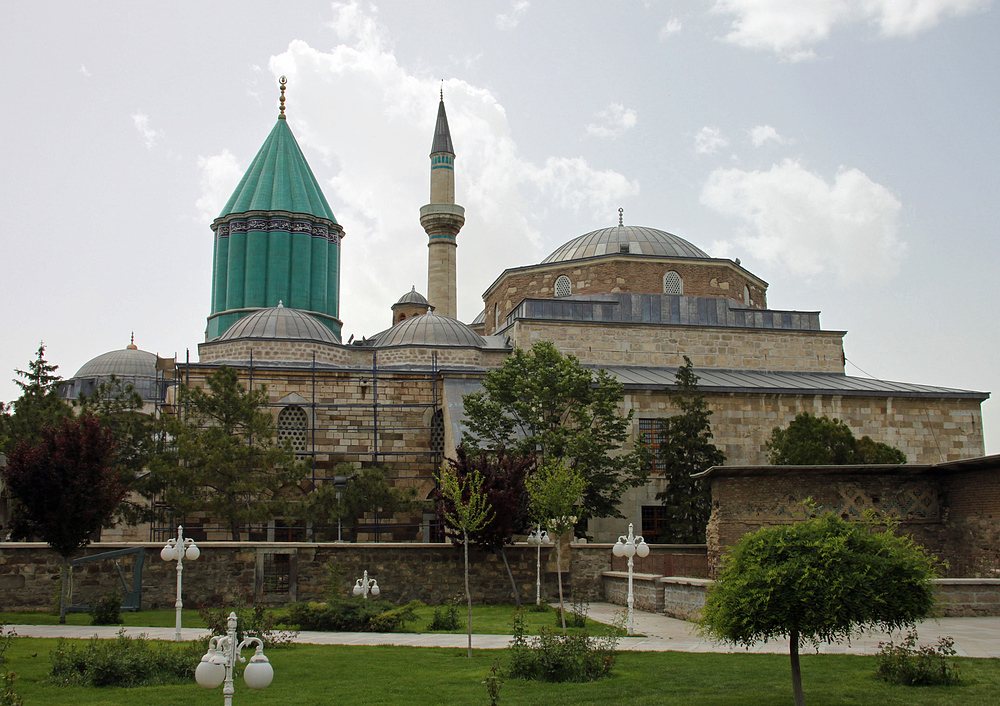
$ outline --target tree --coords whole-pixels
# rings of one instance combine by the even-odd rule
[[[268,399],[265,386],[248,391],[241,384],[236,370],[224,365],[206,378],[207,389],[181,387],[179,394],[180,415],[166,419],[166,431],[173,446],[159,457],[155,467],[156,480],[151,486],[160,490],[165,502],[182,516],[195,512],[205,512],[211,517],[224,519],[234,541],[240,541],[241,528],[249,523],[266,521],[286,510],[289,504],[282,491],[300,482],[308,471],[305,465],[297,462],[289,444],[275,444],[275,424],[267,405]]]
[[[857,630],[883,629],[889,631],[912,625],[929,613],[935,603],[930,581],[935,575],[934,560],[909,538],[895,536],[890,528],[879,532],[871,522],[849,522],[829,513],[789,525],[764,528],[744,536],[725,558],[721,572],[709,592],[700,622],[703,631],[728,642],[749,646],[758,641],[788,636],[795,706],[804,705],[798,651],[806,641],[840,642]]]
[[[64,418],[73,416],[72,409],[59,398],[58,390],[62,377],[54,373],[59,367],[46,362],[44,343],[40,343],[34,360],[30,361],[27,370],[15,369],[16,374],[22,379],[14,379],[15,384],[19,387],[22,393],[20,398],[14,401],[3,415],[5,419],[0,430],[0,452],[9,453],[19,442],[39,440],[45,426],[58,425]]]
[[[11,494],[18,504],[19,511],[15,514],[12,537],[16,540],[37,536],[49,544],[62,558],[62,583],[60,599],[60,623],[65,623],[69,558],[81,548],[90,543],[92,534],[100,530],[109,520],[129,489],[115,470],[115,445],[111,434],[89,413],[75,420],[64,419],[59,427],[44,427],[37,442],[21,442],[11,453],[4,477]]]
[[[710,418],[712,414],[699,391],[697,384],[699,377],[694,373],[690,359],[684,355],[685,364],[674,374],[677,391],[669,395],[681,413],[663,420],[663,439],[659,447],[659,458],[663,463],[666,488],[655,496],[668,509],[663,533],[674,543],[703,543],[711,510],[710,484],[705,479],[694,479],[693,475],[725,462],[725,454],[713,444]]]
[[[498,555],[503,561],[511,586],[516,605],[521,608],[519,592],[506,555],[505,546],[514,543],[514,536],[527,532],[529,519],[529,497],[525,483],[526,476],[535,466],[534,456],[523,457],[508,453],[502,446],[494,453],[482,453],[473,458],[462,444],[456,449],[456,460],[449,462],[460,482],[464,482],[472,473],[479,473],[483,479],[482,491],[493,512],[489,521],[482,527],[468,534],[470,541],[481,549]],[[454,512],[454,507],[449,500],[443,497],[438,506],[439,516],[443,519],[445,514]]]
[[[469,579],[469,535],[480,529],[491,520],[492,510],[483,491],[483,479],[480,473],[474,470],[461,481],[454,467],[454,461],[449,460],[448,464],[442,467],[438,479],[441,494],[444,501],[449,503],[452,509],[442,515],[450,528],[461,533],[464,547],[464,566],[465,588],[467,602],[468,658],[472,658],[472,603]]]
[[[540,464],[563,463],[577,470],[587,482],[579,513],[581,522],[593,517],[621,517],[618,507],[621,496],[626,489],[643,485],[647,480],[648,450],[641,446],[631,453],[618,453],[628,436],[632,413],[622,414],[619,409],[624,389],[606,370],[588,370],[572,355],[563,356],[551,343],[542,341],[535,344],[529,352],[517,348],[500,368],[489,371],[483,381],[483,391],[464,396],[468,430],[462,439],[474,455],[484,450],[496,451],[502,446],[519,456],[535,455]]]
[[[411,511],[415,506],[415,488],[394,488],[386,479],[387,468],[367,468],[356,470],[345,462],[334,467],[334,474],[346,477],[347,481],[342,490],[329,481],[309,495],[307,514],[321,524],[330,524],[340,521],[349,528],[352,542],[357,542],[359,523],[366,513],[378,511],[392,513]]]
[[[769,462],[773,465],[845,465],[868,464],[906,464],[906,456],[901,450],[865,436],[858,440],[848,426],[841,420],[814,416],[806,411],[797,415],[786,429],[774,428],[771,437],[766,443],[769,454]]]
[[[546,526],[556,539],[558,583],[563,634],[566,635],[565,609],[562,578],[561,543],[563,534],[573,529],[577,521],[578,504],[586,491],[587,482],[578,471],[558,462],[543,466],[539,471],[528,478],[526,483],[531,501],[531,514],[537,522]]]

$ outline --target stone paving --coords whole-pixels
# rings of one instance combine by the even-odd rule
[[[635,631],[644,637],[624,637],[619,644],[619,650],[652,651],[787,653],[788,645],[783,640],[760,643],[748,649],[717,643],[699,635],[693,623],[642,611],[635,611]],[[934,644],[941,636],[952,636],[958,656],[986,658],[1000,656],[1000,617],[981,618],[945,618],[923,621],[918,626],[919,644]],[[466,634],[357,633],[313,632],[303,631],[298,634],[297,642],[311,644],[380,645],[465,648],[469,642]],[[84,639],[96,635],[102,638],[113,638],[121,628],[112,626],[8,625],[17,635],[44,638],[62,637]],[[878,643],[891,637],[883,632],[853,638],[849,644],[819,645],[818,652],[829,654],[874,654],[878,649]],[[621,606],[605,603],[591,603],[589,616],[598,622],[611,623],[622,610]],[[473,635],[473,647],[477,649],[503,649],[511,638],[507,635]],[[174,640],[174,627],[146,628],[125,628],[128,635],[146,634],[150,639]],[[185,628],[182,635],[185,640],[207,637],[208,631],[203,629]],[[807,653],[813,649],[808,646],[803,651]],[[893,635],[898,641],[901,635]]]

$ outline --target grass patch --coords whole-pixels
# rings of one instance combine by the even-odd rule
[[[483,679],[501,651],[474,650],[472,659],[466,658],[464,649],[300,645],[268,654],[276,672],[272,687],[256,693],[238,681],[235,703],[256,705],[311,706],[321,703],[468,705],[488,702]],[[621,653],[610,678],[587,684],[552,684],[507,679],[501,689],[502,705],[550,706],[554,703],[581,704],[674,704],[688,706],[770,706],[792,702],[788,656],[748,654],[644,653]],[[1000,700],[1000,666],[996,660],[958,658],[965,683],[950,687],[905,687],[883,683],[874,678],[874,656],[802,655],[803,682],[808,706],[956,706],[997,704]],[[48,653],[56,647],[56,640],[17,638],[7,654],[9,668],[18,674],[16,689],[32,706],[78,703],[94,706],[173,706],[177,704],[216,706],[222,700],[221,689],[206,691],[193,683],[128,689],[112,688],[62,687],[46,683],[51,667]]]

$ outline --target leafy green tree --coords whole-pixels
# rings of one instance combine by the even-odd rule
[[[448,461],[462,483],[473,471],[481,474],[483,481],[482,491],[493,512],[490,520],[482,527],[470,533],[470,541],[481,549],[495,554],[502,559],[509,579],[517,608],[521,607],[519,592],[511,570],[505,550],[506,545],[513,544],[515,535],[524,534],[528,531],[529,511],[529,497],[525,482],[528,475],[535,467],[534,456],[523,457],[508,453],[502,446],[496,453],[482,453],[476,456],[470,455],[463,444],[456,449],[456,460]],[[438,505],[439,517],[454,511],[451,503],[445,498]]]
[[[21,389],[21,397],[10,404],[3,416],[3,422],[0,426],[0,452],[10,453],[15,445],[23,441],[37,441],[40,437],[45,426],[58,425],[64,418],[73,416],[72,409],[59,397],[58,390],[62,378],[54,372],[59,368],[45,361],[45,343],[40,343],[34,359],[29,362],[27,370],[15,369],[16,373],[20,379],[14,379],[15,384]]]
[[[573,529],[578,520],[579,505],[582,496],[586,493],[587,483],[580,472],[561,463],[543,465],[540,470],[527,478],[526,485],[531,501],[531,513],[536,522],[543,524],[556,539],[558,583],[563,634],[566,635],[565,609],[562,576],[561,544],[563,534]]]
[[[771,437],[766,443],[769,454],[769,462],[773,465],[845,465],[868,464],[906,464],[906,456],[901,450],[865,436],[858,440],[848,426],[842,420],[814,416],[806,411],[797,415],[786,429],[774,428]]]
[[[395,513],[411,511],[416,508],[415,488],[394,488],[386,478],[387,469],[374,467],[355,470],[350,464],[344,463],[334,467],[334,475],[346,476],[347,482],[343,489],[339,489],[331,482],[325,483],[309,495],[307,513],[312,520],[324,525],[330,525],[339,521],[348,527],[352,542],[357,542],[360,520],[369,512],[382,512]]]
[[[296,461],[289,443],[276,444],[274,419],[269,411],[266,387],[245,390],[233,368],[223,366],[206,378],[207,389],[181,387],[178,395],[181,415],[165,419],[165,430],[173,446],[155,458],[152,489],[159,490],[165,503],[182,516],[200,511],[224,520],[234,541],[241,540],[241,527],[251,523],[266,521],[289,510],[290,502],[284,492],[299,483],[307,473],[306,465]]]
[[[935,561],[908,537],[896,537],[890,528],[879,532],[871,522],[849,522],[829,513],[792,524],[767,528],[745,535],[729,552],[718,577],[709,592],[700,623],[703,631],[721,640],[746,646],[778,637],[788,636],[795,706],[804,705],[798,650],[807,641],[841,642],[857,630],[883,629],[889,631],[912,625],[929,613],[935,603],[931,582],[935,575]]]
[[[530,351],[516,349],[500,368],[491,370],[483,380],[483,391],[464,396],[468,430],[462,439],[474,454],[486,450],[495,451],[501,447],[522,457],[535,455],[540,464],[563,463],[577,470],[588,483],[578,512],[581,523],[593,517],[621,517],[618,507],[622,493],[629,488],[643,485],[647,480],[648,450],[641,446],[631,453],[619,453],[628,436],[632,413],[622,414],[619,407],[623,397],[623,386],[606,371],[585,369],[573,355],[563,356],[549,341],[535,343]]]
[[[115,444],[110,430],[106,429],[89,413],[75,419],[64,419],[59,427],[45,427],[36,441],[23,441],[12,450],[3,478],[19,508],[14,519],[12,538],[19,539],[38,537],[50,545],[62,558],[62,588],[60,598],[60,623],[65,623],[69,557],[91,542],[91,536],[109,521],[128,489],[115,469]]]
[[[676,391],[669,395],[681,413],[663,420],[663,439],[659,446],[659,458],[663,465],[666,488],[655,496],[667,509],[667,516],[661,534],[669,543],[703,543],[711,510],[710,484],[705,479],[694,479],[693,475],[725,462],[725,454],[713,444],[710,418],[712,414],[697,386],[699,378],[694,372],[690,359],[684,355],[685,365],[677,369],[675,376]]]
[[[475,469],[463,479],[459,478],[454,461],[450,461],[441,469],[438,479],[442,499],[450,505],[451,510],[442,514],[449,528],[462,534],[464,549],[464,566],[465,588],[467,602],[468,658],[472,658],[472,602],[469,578],[469,535],[482,528],[492,519],[492,509],[483,491],[483,476]]]

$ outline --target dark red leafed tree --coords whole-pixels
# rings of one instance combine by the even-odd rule
[[[115,444],[111,431],[101,425],[98,419],[87,412],[76,420],[66,419],[58,426],[44,428],[37,441],[21,443],[13,449],[3,476],[12,496],[19,505],[19,511],[15,516],[12,537],[16,539],[38,538],[49,544],[63,559],[60,604],[60,623],[65,623],[69,558],[92,540],[91,536],[108,521],[129,490],[115,467]]]
[[[505,547],[514,543],[514,536],[528,532],[530,520],[528,493],[524,481],[535,466],[535,459],[507,452],[502,446],[495,452],[483,452],[473,458],[463,444],[456,449],[456,459],[448,459],[448,463],[456,474],[459,482],[464,482],[476,470],[483,479],[483,493],[494,515],[482,528],[469,533],[470,542],[481,549],[496,554],[503,560],[510,581],[517,608],[521,607],[519,592],[506,556]],[[438,506],[439,518],[454,510],[446,498],[441,497]],[[456,535],[455,542],[461,541]]]

